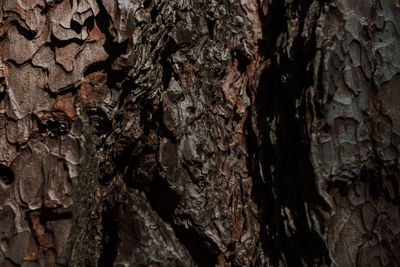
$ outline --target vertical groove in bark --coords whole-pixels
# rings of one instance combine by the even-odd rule
[[[255,155],[252,163],[256,179],[253,194],[258,204],[261,208],[261,224],[267,226],[262,230],[263,246],[273,265],[286,264],[290,266],[308,265],[317,264],[330,264],[329,251],[323,240],[324,228],[319,210],[328,208],[316,190],[313,168],[308,157],[310,142],[307,132],[307,121],[305,116],[306,106],[305,100],[307,87],[313,86],[313,76],[311,64],[316,52],[313,48],[315,44],[313,34],[312,25],[306,25],[306,22],[312,23],[315,18],[311,17],[305,19],[309,12],[320,12],[311,9],[315,8],[315,4],[310,1],[274,1],[268,7],[268,13],[263,16],[264,34],[264,41],[260,47],[262,55],[267,59],[268,65],[261,74],[256,103],[259,134],[258,144],[253,140],[257,140],[256,134],[250,139]],[[311,36],[305,37],[300,35],[301,30],[310,31]],[[322,225],[318,225],[320,220]]]

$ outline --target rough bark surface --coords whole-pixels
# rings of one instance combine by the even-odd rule
[[[400,49],[400,3],[396,0],[257,0],[0,0],[0,263],[4,266],[378,266],[400,266]]]

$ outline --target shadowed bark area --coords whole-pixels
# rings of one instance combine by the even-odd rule
[[[235,1],[223,0],[136,0],[0,0],[0,266],[395,266],[400,265],[399,155],[400,149],[400,92],[398,86],[400,74],[400,34],[399,3],[391,0],[336,1],[264,0]]]

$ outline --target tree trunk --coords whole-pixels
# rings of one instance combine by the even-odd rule
[[[197,0],[0,0],[1,11],[0,43],[0,263],[4,266],[358,266],[400,266],[400,58],[400,3],[396,0],[259,0],[237,1]]]

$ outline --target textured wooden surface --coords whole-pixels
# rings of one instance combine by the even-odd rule
[[[170,0],[0,0],[0,221],[0,263],[4,266],[187,266],[400,266],[399,154],[400,150],[400,3],[396,0],[339,0],[335,1],[257,0]]]

